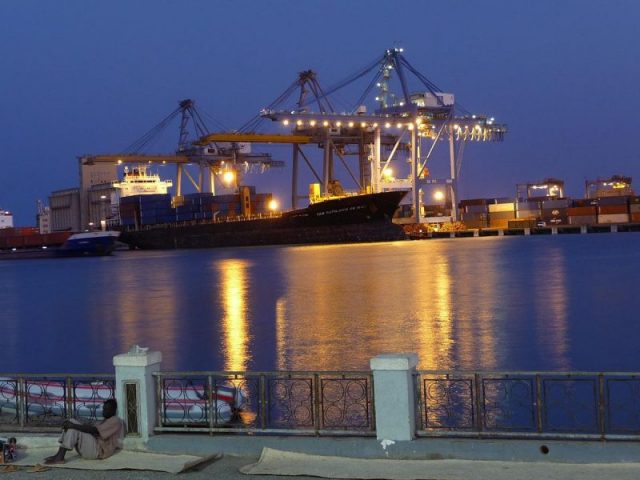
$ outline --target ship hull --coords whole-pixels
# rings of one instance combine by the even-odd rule
[[[402,228],[392,223],[392,216],[406,192],[399,191],[346,197],[319,202],[306,208],[285,213],[281,216],[248,220],[202,223],[184,225],[170,224],[151,227],[140,230],[123,231],[120,240],[132,248],[147,249],[175,249],[267,245],[347,243],[401,240],[406,237]]]
[[[57,246],[44,248],[17,248],[5,250],[0,250],[0,260],[18,260],[31,259],[54,258],[82,257],[110,255],[115,248],[115,243],[120,233],[109,231],[107,232],[90,232],[75,234],[71,235],[61,246]]]

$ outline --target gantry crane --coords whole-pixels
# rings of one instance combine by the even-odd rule
[[[238,174],[256,167],[262,169],[284,166],[284,162],[273,160],[269,153],[252,153],[248,142],[234,138],[225,139],[220,137],[196,144],[190,141],[188,126],[193,125],[197,136],[203,137],[209,132],[200,113],[196,110],[194,100],[186,99],[179,102],[179,106],[157,125],[126,149],[127,153],[79,156],[80,165],[89,165],[97,163],[134,164],[176,164],[176,195],[181,197],[183,174],[187,177],[197,192],[215,192],[215,177],[229,170],[233,170]],[[139,152],[148,145],[176,116],[180,116],[179,139],[176,154],[147,154]],[[200,170],[196,179],[186,167],[190,165],[197,165]]]
[[[438,181],[428,178],[428,163],[439,140],[448,140],[450,165],[450,178],[443,180],[449,186],[453,220],[457,220],[457,179],[460,173],[464,148],[467,141],[502,141],[507,130],[506,125],[496,123],[493,118],[473,114],[456,107],[453,94],[445,93],[412,66],[404,57],[400,48],[387,49],[383,56],[328,90],[319,87],[316,75],[311,71],[302,72],[292,86],[299,89],[298,102],[294,108],[280,108],[295,89],[290,86],[272,105],[262,111],[262,117],[281,122],[283,126],[292,128],[292,134],[306,136],[323,148],[323,172],[319,176],[301,149],[302,142],[293,146],[292,200],[294,207],[297,197],[298,156],[302,155],[316,177],[320,179],[323,193],[329,195],[333,177],[334,153],[341,160],[360,190],[376,192],[391,189],[408,189],[412,191],[413,220],[418,223],[422,221],[420,193],[421,184]],[[333,94],[373,71],[374,76],[351,110],[341,113],[335,112],[329,99]],[[394,157],[407,153],[411,169],[408,178],[394,179],[385,176]],[[353,146],[359,160],[359,176],[352,174],[342,156]],[[371,115],[363,103],[375,86],[380,91],[376,97],[377,107]],[[410,93],[408,81],[409,72],[421,83],[423,90],[417,93]],[[401,91],[398,95],[391,93],[390,82],[394,71],[399,81]],[[318,104],[315,113],[310,110],[311,102]],[[309,93],[313,94],[312,102],[308,101]]]

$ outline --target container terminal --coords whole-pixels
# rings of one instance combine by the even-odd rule
[[[564,182],[554,179],[517,186],[515,198],[458,199],[458,180],[467,143],[503,142],[508,126],[487,115],[470,112],[457,101],[455,95],[437,86],[408,61],[401,48],[390,48],[367,65],[329,88],[321,85],[317,73],[309,69],[299,73],[290,85],[272,102],[235,131],[213,131],[206,126],[204,115],[190,98],[180,101],[178,107],[124,152],[79,155],[79,186],[51,192],[48,206],[39,205],[37,217],[39,233],[69,232],[162,224],[192,224],[281,215],[283,201],[268,192],[260,193],[247,181],[249,176],[290,165],[291,175],[289,202],[293,211],[324,200],[350,195],[368,195],[391,191],[406,191],[392,220],[409,234],[444,231],[626,224],[640,221],[638,205],[629,177],[619,176],[587,182],[585,198],[573,200],[564,196]],[[172,154],[145,152],[173,120],[179,121],[177,149]],[[151,197],[141,200],[145,196],[155,196],[161,210],[148,208],[143,219],[132,205],[151,202]],[[286,160],[274,159],[269,149],[275,145],[288,146],[292,155]],[[162,178],[154,171],[162,166],[174,166],[173,179]],[[346,89],[351,100],[344,102]]]

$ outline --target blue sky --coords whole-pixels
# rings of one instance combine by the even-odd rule
[[[491,115],[510,126],[505,143],[468,145],[460,182],[461,198],[515,195],[515,184],[554,176],[565,180],[569,196],[582,197],[585,179],[619,173],[632,176],[640,183],[640,154],[637,148],[636,115],[640,110],[640,43],[635,32],[640,15],[640,2],[629,0],[599,1],[586,0],[496,1],[286,1],[62,1],[0,0],[0,139],[3,173],[0,177],[0,207],[14,211],[16,225],[33,225],[36,199],[46,200],[51,191],[78,185],[77,155],[121,151],[165,117],[184,98],[195,98],[198,107],[230,129],[237,128],[277,97],[303,69],[315,69],[323,86],[332,85],[396,45],[404,47],[406,58],[421,72],[455,97],[469,111]],[[250,181],[287,199],[290,178],[286,170],[265,174]],[[177,123],[153,151],[170,152],[177,142]],[[274,158],[289,161],[289,149],[274,149]]]

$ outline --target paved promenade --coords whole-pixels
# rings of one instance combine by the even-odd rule
[[[239,472],[240,467],[257,461],[263,447],[313,454],[374,459],[378,458],[424,460],[459,459],[451,478],[459,478],[460,473],[471,472],[466,478],[487,478],[475,475],[479,465],[489,461],[504,462],[495,464],[496,472],[513,467],[512,462],[519,462],[517,479],[528,480],[552,478],[560,480],[579,478],[583,480],[601,480],[603,467],[617,480],[636,479],[640,478],[640,460],[640,442],[581,442],[526,440],[420,439],[383,446],[376,438],[338,438],[220,435],[190,435],[161,435],[152,438],[146,447],[151,451],[197,455],[223,454],[223,458],[204,466],[199,470],[178,474],[187,479],[228,479],[233,480],[268,479],[275,480],[293,477],[246,475]],[[174,474],[143,471],[96,471],[57,469],[32,474],[26,466],[17,472],[0,473],[0,479],[40,478],[55,479],[152,479],[175,478]],[[54,436],[23,436],[28,447],[52,447],[52,454],[56,445]],[[592,474],[582,470],[584,464],[599,464]],[[127,448],[140,448],[140,444],[128,439]],[[314,477],[296,477],[302,479]]]

